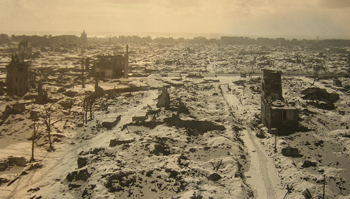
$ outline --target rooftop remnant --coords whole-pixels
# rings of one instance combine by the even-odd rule
[[[261,115],[262,123],[271,131],[272,128],[277,128],[279,136],[288,132],[294,131],[298,124],[298,113],[296,107],[288,106],[284,100],[282,94],[282,86],[281,77],[282,71],[264,70],[263,71],[262,87],[261,102]]]

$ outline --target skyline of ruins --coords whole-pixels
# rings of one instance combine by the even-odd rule
[[[0,21],[2,25],[0,31],[7,34],[22,34],[39,33],[56,35],[56,34],[79,34],[84,29],[92,36],[115,36],[128,33],[144,36],[163,36],[182,37],[205,36],[210,38],[219,36],[282,37],[290,37],[310,39],[318,37],[328,39],[350,39],[350,27],[346,25],[350,23],[350,2],[343,0],[313,0],[305,2],[300,0],[294,1],[253,0],[245,1],[238,0],[230,1],[226,0],[210,1],[180,1],[170,0],[165,2],[157,0],[147,0],[143,1],[137,0],[130,1],[120,0],[101,0],[95,1],[79,0],[72,2],[65,0],[54,2],[49,2],[38,0],[28,2],[20,0],[13,1],[5,0],[0,3]]]

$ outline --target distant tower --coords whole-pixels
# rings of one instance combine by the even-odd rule
[[[128,59],[129,61],[128,45],[126,47],[126,53],[124,57],[125,57],[125,62],[124,73],[124,77],[127,78],[128,78],[128,61],[129,63]]]
[[[87,34],[86,34],[84,29],[82,34],[81,32],[81,38],[80,38],[82,43],[87,43]]]

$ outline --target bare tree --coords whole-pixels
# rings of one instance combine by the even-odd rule
[[[49,149],[47,150],[52,151],[54,151],[55,150],[52,144],[51,135],[51,127],[56,123],[61,120],[63,119],[59,119],[54,122],[52,122],[52,120],[50,110],[51,106],[55,104],[51,104],[50,106],[45,109],[45,115],[43,119],[44,119],[44,123],[46,127],[47,133],[48,131],[49,145]]]
[[[35,161],[34,154],[34,146],[35,142],[38,129],[38,125],[36,129],[36,123],[33,123],[33,129],[34,127],[32,138],[32,155],[30,161],[30,162],[34,162]]]
[[[85,124],[87,124],[87,119],[88,105],[87,98],[85,95],[83,102],[83,124],[85,120]]]
[[[45,124],[47,129],[49,141],[49,151],[53,150],[53,148],[51,138],[51,115],[48,110],[50,108],[47,108],[46,111],[44,121]]]

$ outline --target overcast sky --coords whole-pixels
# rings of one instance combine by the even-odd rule
[[[131,32],[135,33],[146,32],[177,33],[217,33],[225,35],[258,36],[312,36],[344,38],[350,38],[350,0],[0,0],[0,31],[4,32],[23,31],[56,31],[65,32],[86,30],[88,34],[92,32]]]

